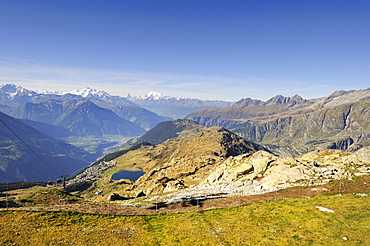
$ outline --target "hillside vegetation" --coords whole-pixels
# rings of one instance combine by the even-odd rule
[[[0,211],[0,244],[7,245],[147,245],[366,245],[370,240],[370,197],[353,194],[347,194],[342,196],[334,195],[327,195],[310,198],[295,198],[276,201],[267,201],[246,206],[188,213],[147,215],[136,216],[91,214],[63,211],[54,212],[8,211]],[[326,207],[330,212],[318,210]]]

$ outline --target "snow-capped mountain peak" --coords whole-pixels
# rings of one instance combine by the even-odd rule
[[[145,100],[159,100],[166,99],[164,100],[173,99],[179,99],[179,98],[168,96],[164,96],[160,93],[153,91],[151,91],[145,95],[134,97],[134,99]],[[185,98],[180,98],[183,99]]]
[[[28,90],[20,86],[18,86],[14,84],[4,84],[0,86],[0,91],[6,95],[8,96],[6,97],[12,98],[17,95],[24,95],[31,96],[36,93],[35,92],[30,90]]]
[[[154,100],[158,100],[163,98],[162,94],[157,92],[151,91],[144,97],[149,98],[150,98]]]
[[[99,89],[93,89],[89,87],[87,87],[81,90],[75,90],[65,93],[66,94],[71,94],[78,95],[84,97],[91,97],[89,96],[98,97],[103,97],[110,96],[107,92],[98,90]]]
[[[3,84],[2,86],[1,84],[0,90],[5,93],[9,94],[16,93],[18,91],[24,91],[25,89],[23,87],[15,85],[16,84]]]

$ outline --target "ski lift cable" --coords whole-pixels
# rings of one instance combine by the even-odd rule
[[[24,128],[30,135],[40,146],[42,149],[42,145],[38,139],[32,134],[28,128],[29,127],[20,120],[21,119],[15,118],[13,118],[17,121],[22,125],[24,126]],[[15,113],[10,106],[6,103],[2,97],[0,97],[1,100],[14,116],[15,117],[16,115]]]
[[[29,129],[29,126],[28,125],[24,123],[18,118],[17,117],[16,113],[12,110],[10,106],[6,103],[2,97],[0,97],[0,98],[5,105],[7,107],[14,117],[14,119],[20,123],[20,124],[24,126],[24,128],[29,134],[40,146],[41,148],[42,146],[42,145],[38,138],[37,138],[33,135]]]
[[[17,137],[31,152],[42,162],[51,170],[57,175],[59,176],[59,174],[49,165],[33,150],[12,130],[1,118],[0,121]]]
[[[7,152],[14,157],[28,166],[38,172],[45,176],[48,176],[42,172],[28,163],[27,163],[24,161],[19,157],[15,154],[10,151],[4,147],[2,147],[0,146],[3,150]],[[9,135],[0,129],[0,132],[7,137],[12,141],[14,141]],[[4,174],[6,174],[5,171]],[[10,178],[8,175],[7,176]]]
[[[1,148],[7,152],[11,155],[18,159],[18,160],[22,162],[31,168],[44,175],[44,176],[48,176],[42,172],[29,164],[30,163],[27,163],[21,159],[15,154],[10,151],[4,147],[1,147],[0,145],[0,149]],[[12,141],[14,141],[9,135],[0,129],[0,132],[7,137]],[[4,174],[6,174],[5,171]],[[9,175],[8,177],[10,178]]]
[[[49,176],[39,170],[35,168],[21,159],[10,151],[5,148],[0,146],[0,148],[4,150],[16,158],[20,161],[28,166],[39,173],[45,176],[46,177],[47,177]]]

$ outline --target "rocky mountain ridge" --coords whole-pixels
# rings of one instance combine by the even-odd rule
[[[370,88],[363,90],[341,91],[334,92],[329,96],[317,99],[305,100],[298,96],[290,97],[277,96],[265,102],[251,99],[243,99],[229,107],[213,109],[202,109],[194,112],[186,117],[186,118],[196,121],[205,126],[221,126],[232,130],[241,136],[264,145],[273,151],[282,155],[288,155],[293,156],[317,149],[336,148],[355,150],[361,147],[369,144],[367,137],[370,131],[369,118]]]
[[[157,144],[165,142],[167,140],[187,136],[193,136],[200,131],[204,130],[206,127],[203,126],[194,121],[186,119],[180,119],[173,121],[165,121],[158,124],[154,127],[138,138],[134,138],[128,141],[123,147],[127,149],[132,146],[140,143],[147,142],[153,144]]]

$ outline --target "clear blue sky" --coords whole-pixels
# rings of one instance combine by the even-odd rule
[[[298,94],[306,98],[322,97],[336,90],[364,89],[370,87],[370,1],[361,0],[335,1],[295,0],[289,1],[239,0],[126,0],[101,0],[0,0],[0,83],[14,83],[30,89],[42,89],[66,91],[83,88],[87,86],[106,91],[113,95],[142,95],[152,90],[167,95],[207,99],[236,100],[247,97],[262,99],[267,99],[277,94],[288,96]]]

